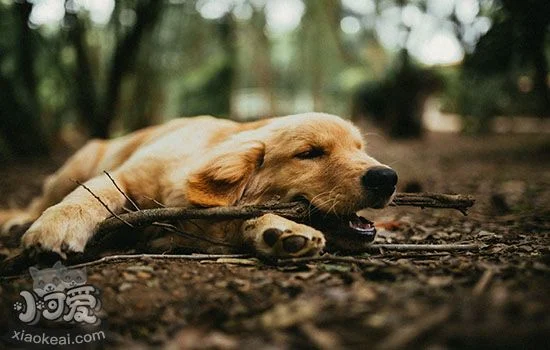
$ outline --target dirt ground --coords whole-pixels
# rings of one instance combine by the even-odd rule
[[[423,251],[405,252],[381,251],[355,257],[355,262],[320,261],[275,267],[250,258],[214,260],[138,259],[101,263],[87,267],[88,282],[101,290],[103,327],[107,332],[104,348],[239,349],[339,349],[393,349],[548,348],[550,329],[550,139],[547,135],[497,135],[475,138],[454,135],[430,134],[422,141],[390,142],[377,135],[368,135],[370,153],[395,168],[400,176],[400,191],[415,190],[434,192],[473,194],[477,200],[468,217],[452,210],[401,207],[365,212],[378,226],[377,243],[477,243],[482,247],[478,250],[438,252]],[[22,204],[37,192],[44,176],[55,168],[55,161],[4,164],[0,170],[0,206]],[[32,288],[32,279],[28,274],[0,281],[0,329],[7,329],[20,291]],[[5,257],[13,251],[7,239],[2,238],[0,252]]]

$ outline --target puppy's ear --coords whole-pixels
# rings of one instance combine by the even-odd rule
[[[202,207],[223,206],[233,205],[241,198],[246,186],[250,179],[263,162],[265,146],[262,142],[254,141],[235,146],[234,144],[219,148],[222,150],[203,166],[200,170],[189,177],[187,185],[187,199],[191,204]]]

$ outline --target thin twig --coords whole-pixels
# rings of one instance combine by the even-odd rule
[[[123,224],[132,228],[134,227],[131,223],[127,221],[123,218],[117,214],[113,212],[103,200],[98,196],[89,188],[84,184],[77,180],[71,180],[73,181],[77,184],[82,187],[92,195],[108,212]]]
[[[468,250],[473,250],[480,249],[484,248],[484,245],[473,243],[467,244],[372,244],[366,247],[371,250],[381,249],[399,251],[422,251],[426,250],[437,251],[445,251]]]
[[[372,244],[367,246],[367,250],[373,250],[382,249],[398,251],[420,251],[424,250],[441,251],[466,250],[480,249],[482,246],[475,244]],[[337,256],[326,254],[327,255],[312,257],[305,257],[282,259],[277,260],[277,264],[284,265],[301,263],[320,262],[318,261],[325,262],[327,261],[332,262],[353,263],[363,265],[378,265],[379,261],[373,261],[371,256],[363,258],[347,256]]]
[[[71,266],[71,268],[78,268],[86,266],[98,265],[102,263],[113,262],[128,260],[142,260],[155,259],[178,260],[213,260],[225,258],[247,258],[251,255],[243,254],[190,254],[192,255],[184,254],[171,255],[165,254],[123,254],[121,255],[116,255],[106,256],[99,259]]]
[[[205,241],[212,244],[217,245],[229,247],[235,247],[228,243],[220,241],[209,239],[208,237],[204,237],[191,234],[178,229],[177,227],[173,225],[168,223],[153,222],[149,225],[160,227],[187,237],[193,239]],[[104,171],[118,191],[133,205],[137,212],[141,211],[137,204],[133,202],[127,194],[117,185],[116,181],[112,178],[108,172]],[[107,208],[107,210],[116,217],[119,217],[108,208],[106,204],[102,201],[100,197],[96,195],[93,191],[82,184],[80,185],[89,191],[99,202]],[[123,207],[127,214],[135,212],[129,210],[125,207]]]
[[[207,237],[198,236],[181,230],[179,229],[174,225],[168,223],[154,222],[150,225],[154,226],[169,230],[171,232],[177,233],[181,235],[189,238],[194,239],[205,241],[212,244],[235,248],[235,246],[230,244],[229,243],[211,239]]]
[[[359,258],[348,256],[336,256],[327,254],[322,256],[306,257],[290,258],[277,260],[277,265],[291,265],[303,263],[327,262],[331,262],[350,263],[361,265],[379,265],[379,262],[374,262],[369,258]]]
[[[475,296],[480,296],[486,289],[493,277],[495,272],[493,269],[489,268],[490,269],[485,270],[479,281],[478,281],[473,289],[472,294]]]
[[[262,263],[257,258],[251,257],[253,258],[235,258],[233,257],[229,258],[225,257],[227,258],[221,258],[214,260],[204,260],[199,263],[204,264],[232,264],[236,265],[255,266],[256,266]]]
[[[126,214],[127,213],[133,212],[135,211],[131,210],[125,206],[122,207],[122,208]]]
[[[166,208],[166,207],[167,206],[153,198],[148,196],[143,195],[141,196],[153,202],[159,206],[159,207]]]
[[[135,210],[139,211],[140,209],[134,201],[120,188],[116,182],[107,171],[103,171],[111,181],[116,188],[132,205],[135,209]]]

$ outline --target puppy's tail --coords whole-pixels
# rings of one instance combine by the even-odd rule
[[[22,209],[2,209],[0,212],[0,235],[4,235],[8,234],[11,230],[17,226],[25,225],[33,221],[34,219],[28,212]]]

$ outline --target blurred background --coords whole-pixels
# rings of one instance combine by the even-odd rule
[[[550,80],[548,63],[550,55],[550,0],[135,0],[0,0],[0,158],[13,159],[46,155],[79,147],[90,137],[112,137],[175,117],[209,114],[237,120],[248,120],[308,111],[321,111],[344,116],[394,138],[418,138],[427,132],[447,132],[476,134],[550,131]]]

